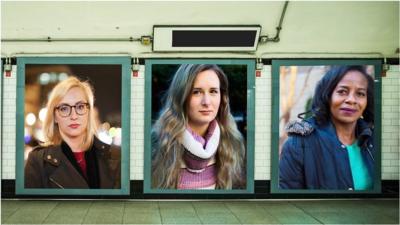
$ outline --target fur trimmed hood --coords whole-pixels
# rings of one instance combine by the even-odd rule
[[[286,125],[285,130],[287,133],[291,134],[295,134],[303,136],[306,136],[310,134],[314,131],[314,127],[313,124],[305,120],[301,120],[303,121],[291,121]]]

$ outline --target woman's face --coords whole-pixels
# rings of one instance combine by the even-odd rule
[[[56,107],[55,114],[55,121],[58,125],[60,133],[65,137],[71,138],[75,138],[84,135],[86,131],[88,120],[89,108],[83,91],[79,87],[75,87],[70,89],[67,93],[61,100]],[[70,106],[76,106],[71,108]]]
[[[367,105],[367,92],[368,82],[364,75],[358,71],[349,71],[339,82],[335,88],[332,93],[330,105],[330,111],[332,118],[334,124],[355,124],[357,120],[361,117]]]
[[[195,131],[199,129],[205,131],[208,127],[209,123],[214,120],[218,112],[221,100],[220,86],[220,82],[217,74],[212,70],[206,70],[198,74],[194,82],[189,98],[188,105],[187,104],[188,120],[189,126]]]

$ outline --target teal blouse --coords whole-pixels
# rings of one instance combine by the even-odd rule
[[[346,146],[348,153],[353,181],[355,190],[365,190],[372,189],[372,179],[364,162],[362,158],[360,146],[359,148],[357,141],[352,144],[353,145],[348,145]]]

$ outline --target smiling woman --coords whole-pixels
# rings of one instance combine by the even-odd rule
[[[72,76],[57,84],[51,92],[47,105],[47,111],[43,125],[44,141],[42,145],[35,148],[30,152],[25,167],[25,188],[80,188],[84,189],[89,188],[120,188],[120,148],[116,146],[111,146],[103,143],[98,140],[95,135],[97,131],[94,108],[94,97],[92,88],[88,82],[84,82]]]
[[[311,116],[301,121],[289,123],[286,128],[289,137],[283,145],[279,165],[279,188],[284,189],[318,189],[341,190],[369,190],[373,189],[375,159],[374,136],[373,132],[374,122],[374,82],[363,66],[333,66],[317,84],[311,106]]]
[[[333,91],[330,104],[330,110],[332,118],[332,122],[335,126],[340,141],[345,144],[350,145],[354,142],[355,138],[355,132],[356,121],[361,118],[367,104],[367,97],[368,81],[361,72],[355,70],[347,72],[343,78],[339,82]]]

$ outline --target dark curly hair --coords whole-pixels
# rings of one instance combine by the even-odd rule
[[[357,71],[364,75],[367,80],[368,84],[367,89],[367,104],[366,108],[363,113],[363,118],[367,123],[372,124],[374,123],[374,81],[372,77],[367,73],[364,66],[333,66],[323,77],[318,83],[314,93],[311,110],[314,117],[319,125],[323,125],[330,121],[330,104],[331,98],[333,91],[337,85],[348,72],[353,71]]]

